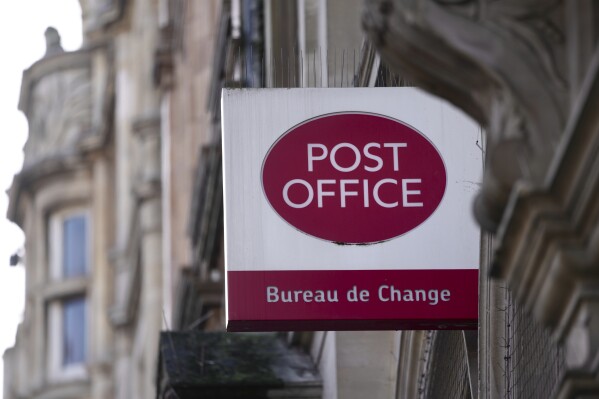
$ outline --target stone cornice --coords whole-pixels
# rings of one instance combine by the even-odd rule
[[[108,28],[122,21],[126,15],[127,7],[132,3],[127,0],[79,0],[82,6],[83,16],[83,28],[86,38],[93,37],[99,37],[106,36],[106,32]]]
[[[60,71],[84,68],[90,69],[92,65],[92,57],[95,51],[99,49],[109,50],[110,46],[107,41],[98,41],[88,44],[79,50],[68,52],[64,52],[41,58],[24,71],[21,85],[20,96],[18,104],[18,108],[28,116],[30,96],[32,87],[43,77]]]
[[[523,185],[518,186],[511,198],[504,217],[505,221],[499,235],[500,246],[496,252],[493,270],[494,274],[507,279],[518,298],[546,324],[554,328],[558,339],[564,338],[584,297],[598,296],[591,287],[599,287],[599,273],[596,268],[599,257],[599,148],[599,116],[596,111],[599,107],[599,53],[598,49],[577,104],[569,122],[545,185],[539,189],[531,189]]]
[[[482,189],[475,205],[475,213],[480,223],[489,230],[497,230],[512,188],[521,178],[536,186],[542,183],[565,124],[568,96],[563,62],[559,55],[563,53],[565,45],[563,25],[554,21],[563,11],[560,1],[549,1],[543,4],[533,0],[512,3],[483,1],[444,2],[435,0],[408,1],[404,0],[368,0],[363,23],[383,59],[417,85],[452,102],[480,122],[487,129],[488,139],[485,176]]]
[[[34,190],[35,184],[40,181],[44,181],[57,176],[69,174],[75,170],[88,167],[89,163],[83,155],[73,152],[63,152],[47,158],[28,167],[23,168],[19,173],[14,176],[11,186],[7,191],[9,202],[7,212],[7,218],[21,227],[22,221],[19,208],[22,194]]]
[[[23,74],[19,107],[29,119],[36,117],[32,98],[36,85],[47,77],[64,75],[74,71],[86,71],[86,75],[81,75],[78,79],[85,77],[90,80],[82,82],[88,86],[83,87],[80,80],[71,90],[78,90],[75,95],[82,95],[79,89],[84,88],[84,98],[90,103],[83,108],[88,126],[78,128],[75,136],[66,140],[50,142],[41,142],[39,138],[48,139],[45,131],[35,131],[30,119],[30,129],[28,141],[25,146],[26,160],[22,170],[14,178],[12,186],[8,192],[10,200],[7,214],[9,219],[20,225],[19,204],[22,192],[34,189],[36,182],[78,169],[87,167],[91,161],[90,155],[104,147],[108,141],[114,100],[114,69],[112,65],[112,47],[109,42],[99,41],[94,43],[90,43],[83,49],[72,52],[63,52],[47,56],[30,66]],[[42,119],[50,117],[51,111],[41,108]],[[80,104],[68,93],[66,98],[73,104]],[[40,141],[35,148],[31,149],[31,141]],[[50,97],[61,94],[47,91],[46,95]],[[57,129],[52,133],[65,134],[63,130]],[[72,112],[81,112],[80,108],[75,108]],[[68,111],[62,111],[68,117]]]
[[[21,86],[20,97],[18,105],[19,110],[23,111],[25,115],[29,115],[31,91],[32,87],[43,77],[60,71],[78,69],[89,69],[91,65],[91,49],[86,48],[75,51],[59,53],[51,56],[45,57],[37,61],[24,71]]]
[[[590,3],[524,0],[516,2],[485,1],[397,0],[367,0],[364,23],[383,59],[426,89],[448,99],[485,125],[488,139],[483,187],[475,205],[478,220],[485,227],[497,232],[491,274],[502,279],[513,293],[515,301],[551,331],[554,340],[563,344],[566,368],[563,380],[559,384],[558,398],[595,397],[599,392],[599,235],[599,46],[591,26],[597,22]]]

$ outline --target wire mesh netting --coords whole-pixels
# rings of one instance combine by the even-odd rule
[[[565,369],[563,348],[552,339],[549,332],[535,321],[533,317],[528,314],[520,307],[516,305],[509,290],[505,289],[506,302],[505,335],[504,351],[505,355],[505,383],[506,387],[505,398],[510,399],[546,399],[554,397]]]
[[[428,333],[425,351],[425,355],[429,359],[424,359],[426,370],[425,368],[420,385],[420,398],[469,399],[471,396],[470,387],[468,381],[468,367],[463,335],[462,331],[437,331]]]

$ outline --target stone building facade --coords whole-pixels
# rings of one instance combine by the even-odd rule
[[[9,218],[19,224],[25,233],[26,303],[23,321],[18,330],[15,346],[5,353],[5,398],[150,398],[154,392],[158,334],[163,325],[162,302],[162,217],[160,99],[158,90],[152,83],[154,54],[157,46],[158,2],[81,1],[85,38],[82,48],[74,52],[63,52],[57,32],[51,28],[46,32],[47,50],[45,56],[24,72],[19,106],[29,121],[29,137],[24,149],[25,159],[23,170],[15,177],[10,192]]]
[[[270,397],[293,398],[547,398],[592,397],[597,394],[596,292],[597,238],[596,118],[598,10],[592,1],[449,2],[445,1],[361,0],[81,0],[85,44],[77,52],[63,52],[56,31],[48,29],[46,55],[25,71],[19,106],[28,118],[30,131],[23,170],[16,176],[10,191],[9,217],[21,226],[26,235],[26,309],[14,347],[5,352],[5,399],[107,398]],[[224,333],[224,261],[223,250],[220,92],[223,87],[398,86],[416,84],[460,106],[487,130],[480,145],[486,150],[485,181],[475,208],[482,226],[492,231],[482,234],[478,331],[298,332],[246,335]]]
[[[413,2],[398,0],[366,1],[364,26],[385,60],[420,86],[450,100],[480,122],[488,132],[484,181],[473,209],[481,226],[495,234],[490,248],[492,260],[488,270],[508,291],[507,305],[516,309],[506,326],[514,331],[504,390],[514,397],[526,396],[572,398],[599,396],[597,308],[599,255],[597,244],[599,230],[597,186],[597,146],[599,142],[599,125],[596,115],[599,54],[599,5],[592,1],[474,1],[452,2],[429,0]],[[530,332],[521,328],[531,318],[541,325],[551,345],[540,347],[526,337]],[[529,380],[538,380],[535,393],[528,385]],[[551,365],[551,358],[564,358],[559,363]]]

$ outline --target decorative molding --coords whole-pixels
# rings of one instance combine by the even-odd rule
[[[69,295],[85,293],[89,287],[89,276],[85,276],[76,278],[64,279],[48,283],[41,287],[42,295],[47,301],[55,300],[63,298]]]
[[[97,42],[75,52],[53,52],[35,63],[23,73],[19,103],[19,109],[24,112],[29,122],[29,136],[24,148],[25,156],[23,169],[14,179],[9,193],[10,199],[8,217],[19,224],[18,205],[22,190],[33,190],[36,182],[87,167],[89,163],[88,154],[104,147],[110,132],[112,111],[114,103],[114,69],[111,65],[112,49],[110,45],[104,42]]]
[[[453,102],[479,121],[487,129],[488,139],[484,184],[475,206],[476,217],[483,226],[497,232],[490,274],[504,280],[514,296],[514,300],[552,332],[554,340],[563,344],[567,368],[557,398],[594,397],[599,394],[599,229],[599,101],[599,45],[592,26],[597,24],[597,5],[589,1],[574,2],[525,0],[515,1],[367,0],[364,24],[384,60],[424,88]]]
[[[126,0],[79,0],[82,10],[83,28],[87,37],[96,34],[103,34],[105,29],[109,26],[119,21],[123,17],[128,1]]]
[[[153,76],[155,85],[166,91],[170,90],[174,84],[174,63],[173,59],[174,45],[174,28],[170,19],[169,23],[160,29],[159,40],[154,56]]]
[[[91,129],[91,85],[90,70],[86,68],[64,70],[64,71],[47,75],[38,80],[31,89],[31,103],[27,113],[27,118],[29,122],[29,137],[24,149],[25,155],[24,166],[27,167],[43,159],[70,148],[74,148],[79,138]]]
[[[488,131],[487,164],[483,186],[475,206],[476,219],[487,229],[497,230],[512,188],[517,181],[523,178],[535,185],[541,184],[558,143],[565,123],[568,100],[568,87],[564,75],[563,53],[565,49],[562,2],[557,0],[542,2],[534,0],[512,1],[368,0],[363,21],[365,28],[386,62],[401,71],[402,75],[427,90],[451,101],[479,121]]]
[[[135,171],[134,192],[138,199],[145,200],[159,196],[161,191],[161,148],[160,125],[160,117],[155,115],[145,117],[141,117],[135,120],[132,125],[132,129],[136,142],[136,147],[137,155],[135,165]]]
[[[555,339],[565,343],[565,354],[569,371],[562,386],[561,397],[575,397],[584,393],[599,394],[599,381],[596,376],[599,371],[599,261],[599,147],[599,116],[596,111],[599,106],[599,49],[597,49],[579,97],[573,109],[561,143],[549,172],[546,183],[541,189],[532,189],[525,185],[518,185],[508,204],[505,226],[500,230],[500,245],[495,256],[494,272],[507,281],[519,301],[543,323],[551,328]]]
[[[77,141],[92,132],[92,87],[91,83],[92,63],[92,49],[66,53],[49,49],[46,56],[35,63],[23,73],[19,109],[25,113],[29,123],[29,136],[24,149],[25,154],[24,169],[28,169],[40,162],[57,157],[59,154],[77,153]],[[60,41],[60,37],[52,39]]]
[[[126,250],[113,250],[111,255],[115,278],[114,302],[112,307],[108,310],[108,315],[113,326],[118,327],[125,327],[130,325],[137,311],[141,289],[141,283],[142,277],[140,253],[141,249],[141,230],[138,219],[139,217],[138,212],[134,212],[131,224],[131,229],[128,236],[129,238]]]
[[[65,52],[61,44],[61,38],[57,30],[52,27],[48,27],[45,32],[46,46],[46,51],[44,57],[48,57]]]
[[[430,357],[430,346],[433,331],[401,331],[399,348],[400,347],[396,385],[396,398],[419,398],[424,391],[425,379],[424,379],[427,369],[427,363]]]

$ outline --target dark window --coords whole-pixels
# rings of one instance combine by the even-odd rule
[[[86,303],[84,295],[63,300],[63,349],[62,362],[63,366],[84,363],[86,356]]]
[[[62,254],[63,260],[62,271],[65,278],[85,275],[87,270],[87,220],[85,215],[75,215],[67,218],[63,221]]]

